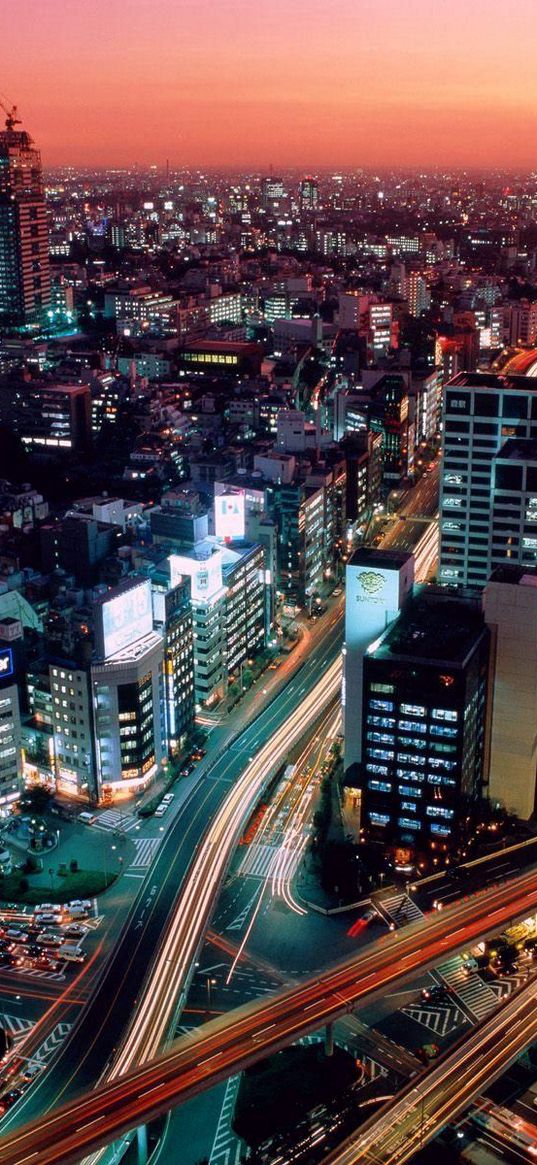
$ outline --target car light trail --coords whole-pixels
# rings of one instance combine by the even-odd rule
[[[1,1165],[19,1165],[37,1149],[40,1165],[77,1165],[83,1153],[88,1153],[223,1080],[294,1041],[345,1015],[358,1004],[385,993],[386,987],[440,961],[448,951],[462,950],[498,928],[489,918],[499,912],[503,925],[530,914],[537,905],[537,871],[531,871],[500,887],[496,886],[449,906],[376,941],[363,953],[352,957],[306,981],[222,1015],[176,1041],[175,1045],[152,1061],[132,1069],[0,1140]],[[100,1124],[79,1132],[80,1126],[100,1115]],[[491,1071],[492,1057],[485,1056],[481,1062],[484,1071]],[[537,1028],[537,1010],[532,996],[530,1015]],[[475,1075],[470,1061],[464,1061],[472,1081]],[[319,1010],[305,1010],[315,1002]],[[464,924],[464,932],[453,937]],[[507,1004],[499,1015],[507,1014]]]

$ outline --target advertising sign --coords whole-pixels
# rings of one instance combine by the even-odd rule
[[[97,630],[99,634],[102,658],[106,659],[117,654],[152,631],[153,623],[150,580],[143,580],[104,601],[98,609]],[[99,629],[99,615],[101,624]]]
[[[214,502],[215,510],[215,531],[216,537],[222,540],[228,540],[244,538],[245,530],[245,501],[244,490],[235,490],[215,496]]]

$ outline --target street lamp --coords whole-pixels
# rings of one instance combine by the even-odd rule
[[[215,978],[207,977],[206,981],[207,993],[208,1008],[210,1011],[211,1005],[211,987],[216,985],[217,981]]]

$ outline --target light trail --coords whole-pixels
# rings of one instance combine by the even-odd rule
[[[305,1035],[344,1016],[359,1005],[385,994],[389,984],[414,978],[417,971],[436,965],[452,953],[464,950],[518,918],[528,917],[537,907],[537,871],[530,871],[499,887],[493,887],[451,905],[373,943],[361,955],[355,955],[305,981],[220,1016],[176,1041],[173,1047],[148,1064],[131,1069],[128,1074],[93,1089],[0,1140],[1,1165],[21,1165],[26,1158],[39,1156],[39,1165],[77,1165],[83,1152],[90,1152],[159,1115]],[[493,1072],[497,1027],[492,1028],[491,1054],[478,1060],[484,1074]],[[462,1065],[472,1088],[477,1074],[468,1055]],[[536,996],[531,996],[526,1017],[537,1028]],[[520,1016],[519,1040],[524,1040],[528,1027]],[[510,1002],[499,1011],[499,1019],[510,1014]],[[504,1039],[510,1041],[511,1025]]]
[[[134,1066],[149,1063],[172,1035],[186,992],[199,947],[207,928],[221,883],[245,822],[270,778],[325,707],[337,696],[341,683],[341,659],[338,658],[290,716],[251,760],[229,794],[203,838],[186,877],[163,941],[157,953],[118,1055],[102,1079],[111,1082]],[[95,1165],[102,1160],[106,1150],[100,1150],[86,1161],[86,1165]]]

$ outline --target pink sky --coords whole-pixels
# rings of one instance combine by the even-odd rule
[[[18,104],[23,120],[42,150],[44,165],[64,163],[142,164],[209,165],[280,167],[416,165],[537,166],[537,21],[534,0],[518,0],[515,6],[492,0],[169,0],[18,0],[2,18],[3,60],[1,83],[3,95]]]

